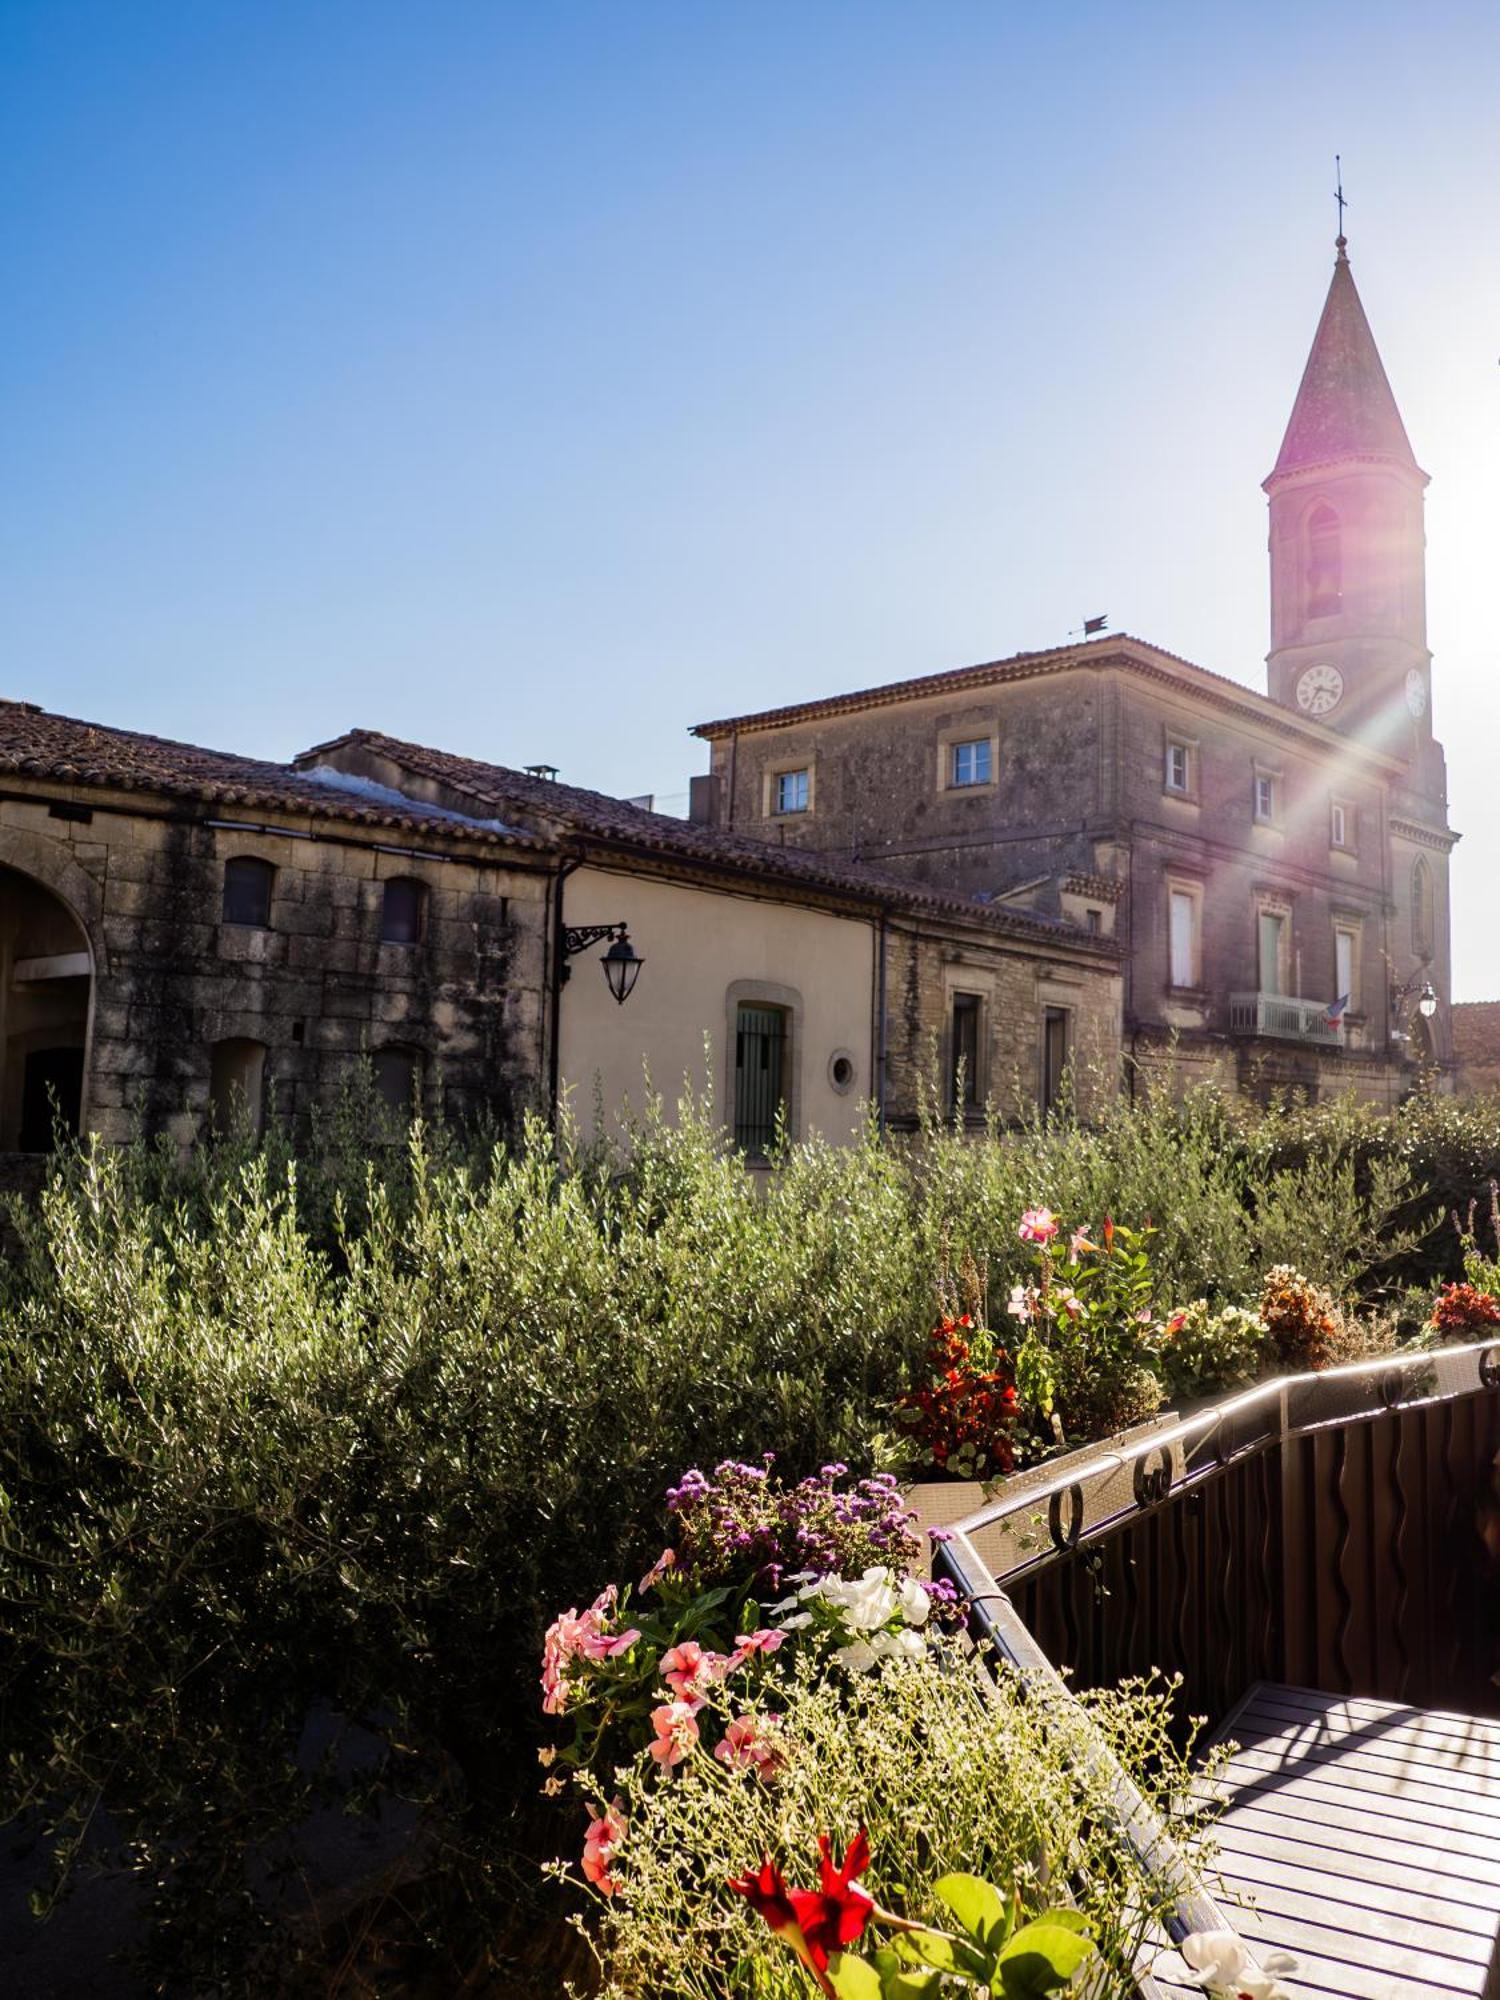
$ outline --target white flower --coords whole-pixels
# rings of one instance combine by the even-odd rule
[[[915,1628],[925,1624],[930,1614],[931,1600],[927,1591],[917,1579],[908,1578],[903,1582],[900,1593],[900,1609],[906,1624]]]
[[[779,1629],[784,1632],[802,1629],[812,1623],[812,1614],[808,1612],[799,1612],[783,1618],[779,1622]]]
[[[919,1661],[925,1657],[926,1645],[921,1633],[909,1627],[894,1632],[887,1630],[876,1633],[869,1642],[871,1650],[880,1658],[913,1661]]]
[[[766,1608],[767,1617],[775,1617],[794,1609],[799,1601],[796,1595],[792,1595]]]
[[[877,1664],[879,1656],[872,1645],[861,1639],[837,1650],[834,1657],[851,1674],[867,1674]]]
[[[1006,1310],[1010,1315],[1023,1320],[1031,1316],[1031,1303],[1027,1288],[1017,1283],[1011,1288]]]
[[[1157,1978],[1200,1985],[1209,1993],[1230,2000],[1293,2000],[1289,1991],[1276,1975],[1296,1970],[1297,1960],[1285,1952],[1269,1952],[1258,1966],[1243,1940],[1231,1930],[1191,1933],[1184,1941],[1180,1952],[1162,1954],[1152,1968]]]
[[[857,1581],[843,1584],[837,1598],[831,1590],[827,1595],[841,1606],[847,1625],[856,1632],[873,1632],[886,1626],[897,1613],[900,1600],[891,1580],[889,1567],[873,1566]]]

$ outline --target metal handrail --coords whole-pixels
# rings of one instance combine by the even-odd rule
[[[1399,1408],[1446,1400],[1500,1387],[1500,1343],[1493,1342],[1376,1357],[1305,1374],[1277,1377],[1163,1427],[1158,1424],[1117,1442],[1086,1447],[1057,1461],[1047,1477],[998,1496],[954,1524],[952,1533],[982,1539],[981,1553],[992,1581],[1007,1582],[1101,1536],[1135,1513],[1156,1506],[1253,1453],[1316,1430],[1377,1418]],[[1041,1526],[1045,1518],[1045,1541],[1027,1530]]]

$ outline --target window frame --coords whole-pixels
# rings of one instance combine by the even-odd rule
[[[1362,937],[1363,927],[1359,920],[1335,916],[1332,923],[1334,947],[1334,990],[1330,1000],[1335,1002],[1344,996],[1339,962],[1341,941],[1347,940],[1349,947],[1349,975],[1347,1013],[1355,1016],[1363,1014],[1362,995]]]
[[[1254,825],[1278,827],[1282,824],[1283,806],[1283,775],[1282,770],[1256,762],[1252,774],[1252,817]],[[1262,787],[1267,788],[1268,804],[1262,805]]]
[[[1292,910],[1286,901],[1263,897],[1255,904],[1255,953],[1256,989],[1259,994],[1279,998],[1291,998],[1292,970]],[[1274,920],[1278,923],[1277,962],[1275,972],[1277,984],[1272,987],[1264,983],[1263,922]]]
[[[769,797],[769,817],[780,818],[803,817],[811,812],[813,801],[813,768],[810,762],[774,768],[768,775]],[[801,779],[801,803],[790,806],[784,803],[783,788],[787,782]]]
[[[958,790],[982,789],[994,783],[994,740],[988,735],[954,739],[947,744],[949,778],[948,783],[949,789]],[[975,769],[972,775],[960,776],[960,758],[969,752]],[[977,768],[982,761],[982,772]]]
[[[1342,520],[1337,510],[1325,499],[1320,499],[1308,510],[1304,525],[1304,577],[1306,615],[1310,620],[1338,616],[1342,608]]]
[[[262,856],[250,854],[237,854],[226,857],[223,864],[220,921],[222,925],[246,930],[269,930],[273,928],[271,919],[276,887],[277,866]],[[247,917],[231,913],[232,884],[250,879],[250,871],[254,871],[253,879],[264,888],[263,916]]]
[[[270,1050],[266,1043],[254,1037],[227,1035],[210,1043],[208,1118],[210,1129],[223,1138],[235,1132],[235,1109],[241,1109],[250,1137],[259,1138],[264,1134]],[[249,1069],[253,1080],[246,1088],[241,1074],[225,1075],[231,1064]]]
[[[1330,799],[1330,848],[1335,851],[1350,854],[1358,854],[1358,808],[1356,803],[1344,797],[1335,796]]]
[[[749,1161],[763,1162],[769,1159],[779,1132],[790,1134],[789,1079],[792,1022],[791,1009],[780,1003],[757,998],[740,999],[734,1009],[734,1056],[733,1141]],[[741,1081],[748,1067],[745,1060],[747,1035],[754,1030],[746,1017],[753,1015],[777,1022],[779,1033],[761,1036],[766,1048],[775,1050],[774,1102],[769,1121],[761,1117],[753,1121],[747,1114],[749,1094]]]
[[[1202,990],[1203,970],[1202,922],[1203,912],[1203,884],[1168,876],[1167,883],[1167,987],[1173,993],[1196,993]],[[1178,981],[1173,920],[1174,905],[1181,899],[1189,908],[1188,958],[1189,979],[1185,982]]]
[[[1162,789],[1165,796],[1178,799],[1195,800],[1197,796],[1197,745],[1193,740],[1170,731],[1164,737],[1162,780]],[[1174,757],[1181,754],[1183,779],[1180,785],[1173,781]]]

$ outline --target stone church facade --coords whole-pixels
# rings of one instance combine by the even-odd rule
[[[1120,944],[1125,968],[1124,1047],[1142,1065],[1172,1061],[1179,1073],[1262,1090],[1279,1085],[1388,1098],[1451,1066],[1448,859],[1457,837],[1448,829],[1443,751],[1433,735],[1424,587],[1423,474],[1414,457],[1339,239],[1332,282],[1277,461],[1269,479],[1272,639],[1265,696],[1135,638],[1103,639],[699,725],[712,767],[694,786],[694,812],[703,822],[862,861],[921,883],[1063,919]],[[973,1031],[953,1012],[945,1029],[951,1046]]]

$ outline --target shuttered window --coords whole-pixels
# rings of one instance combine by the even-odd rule
[[[1044,1010],[1043,1035],[1043,1109],[1051,1111],[1062,1100],[1069,1059],[1068,1034],[1068,1009],[1049,1007]]]
[[[764,1157],[772,1148],[785,1101],[787,1014],[781,1007],[740,1003],[736,1018],[735,1081],[735,1143],[752,1156]]]

